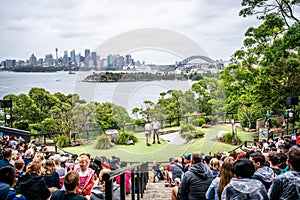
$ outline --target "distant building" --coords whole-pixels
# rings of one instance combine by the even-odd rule
[[[29,59],[29,65],[33,66],[37,66],[37,59],[35,55],[33,54],[32,54]]]
[[[97,68],[98,65],[97,60],[97,53],[95,52],[91,52],[91,56],[92,66],[96,68]]]
[[[109,54],[107,57],[107,67],[110,69],[114,69],[114,59],[113,55]]]
[[[73,49],[70,53],[70,62],[75,65],[77,63],[75,59],[76,55],[75,54],[75,50]]]
[[[86,66],[89,66],[89,62],[91,57],[90,52],[90,50],[89,49],[85,49],[85,53],[84,62]]]

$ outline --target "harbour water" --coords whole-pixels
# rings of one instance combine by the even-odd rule
[[[165,92],[171,89],[182,90],[186,90],[190,89],[193,82],[191,81],[175,81],[177,80],[166,81],[130,82],[122,82],[96,83],[82,82],[82,80],[93,72],[77,72],[74,74],[69,74],[68,72],[40,73],[21,73],[4,71],[0,73],[0,100],[7,94],[19,94],[23,93],[28,94],[28,92],[31,88],[36,87],[44,88],[51,93],[60,92],[64,94],[71,94],[75,93],[80,95],[80,97],[88,102],[92,101],[105,102],[111,102],[124,107],[130,114],[133,107],[143,107],[143,101],[150,100],[156,103],[159,98],[161,92]]]

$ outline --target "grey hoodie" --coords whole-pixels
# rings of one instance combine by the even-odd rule
[[[274,176],[274,172],[271,168],[267,167],[261,167],[263,168],[258,168],[255,172],[252,178],[260,181],[263,183],[266,189],[266,190],[270,190],[269,189],[272,183]]]
[[[260,181],[253,179],[244,178],[242,179],[232,178],[230,182],[224,189],[222,193],[221,198],[223,200],[244,200],[248,199],[263,200],[267,200],[269,199],[267,193],[267,192],[264,186]]]
[[[289,171],[282,175],[277,176],[274,180],[269,192],[270,192],[270,199],[273,200],[293,200],[300,199],[300,172],[294,171]]]
[[[192,167],[184,174],[183,179],[178,189],[178,199],[183,200],[187,199],[190,200],[201,200],[201,199],[205,200],[205,194],[213,179],[213,176],[211,171],[208,167],[201,163],[198,163]]]

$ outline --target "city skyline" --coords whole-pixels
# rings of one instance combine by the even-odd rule
[[[6,8],[0,13],[1,19],[0,25],[1,37],[0,42],[1,46],[6,47],[0,49],[0,60],[9,59],[24,59],[33,53],[38,57],[42,57],[47,54],[51,54],[55,56],[55,48],[58,48],[61,56],[65,50],[77,49],[77,52],[84,53],[84,49],[91,49],[92,52],[98,46],[112,37],[125,32],[142,28],[160,28],[178,32],[193,40],[197,43],[207,52],[208,56],[214,59],[219,59],[228,60],[232,54],[242,46],[245,31],[251,26],[257,26],[258,22],[254,17],[250,18],[244,18],[237,15],[241,9],[240,2],[220,2],[215,0],[211,1],[199,0],[184,1],[178,0],[160,2],[162,1],[133,1],[129,2],[117,0],[113,5],[108,1],[103,0],[99,1],[74,1],[53,1],[49,2],[31,1],[22,2],[16,1],[0,1],[1,7]],[[137,52],[131,53],[136,59],[144,60],[148,63],[157,63],[159,64],[170,63],[180,59],[172,55],[165,53],[146,50]]]

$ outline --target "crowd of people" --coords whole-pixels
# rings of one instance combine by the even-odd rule
[[[177,158],[171,158],[165,167],[153,161],[153,182],[164,181],[166,187],[172,187],[171,199],[185,199],[212,199],[216,200],[227,199],[300,199],[300,137],[296,136],[286,136],[254,143],[252,147],[244,147],[232,152],[218,152],[206,155],[198,152],[189,153]],[[48,151],[45,145],[38,146],[34,140],[27,144],[22,138],[4,136],[0,138],[0,199],[25,200],[38,199],[62,200],[105,199],[105,183],[102,178],[105,173],[127,166],[126,162],[121,162],[119,158],[114,156],[110,160],[103,156],[92,158],[90,154],[84,153],[78,155],[60,154]],[[113,185],[114,198],[119,200],[120,190],[120,177],[117,177]],[[127,171],[125,175],[126,194],[131,193],[131,172]]]
[[[62,154],[48,151],[46,145],[37,146],[36,141],[32,139],[31,143],[27,143],[21,138],[6,136],[0,138],[0,200],[44,200],[48,199],[53,200],[79,200],[90,199],[92,200],[105,199],[105,183],[101,177],[106,173],[127,166],[126,162],[121,162],[119,158],[114,155],[110,160],[104,156],[92,158],[90,154],[84,153],[79,155],[75,154],[70,155],[66,153]],[[114,186],[114,199],[119,199],[120,193],[120,177],[117,177]],[[126,193],[130,193],[130,172],[125,172],[125,179]]]
[[[270,200],[288,199],[292,200],[296,199],[300,199],[300,138],[297,133],[297,136],[286,136],[254,143],[251,147],[244,147],[231,152],[217,152],[213,155],[206,155],[202,153],[194,152],[175,159],[171,158],[165,173],[155,161],[153,164],[154,180],[166,180],[166,187],[173,187],[171,196],[173,200],[199,200],[204,199],[221,200],[237,199],[235,200],[246,199],[259,199]]]

